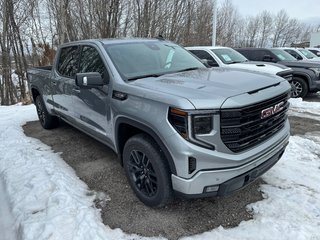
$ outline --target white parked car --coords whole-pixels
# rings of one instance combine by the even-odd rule
[[[302,48],[296,48],[286,47],[282,47],[277,49],[281,49],[287,52],[298,60],[302,60],[315,61],[320,62],[320,57],[319,57],[310,51],[306,49]]]
[[[308,48],[306,49],[313,53],[319,57],[320,57],[320,48]]]
[[[194,54],[194,55],[203,60],[206,60],[208,65],[211,67],[229,67],[254,71],[258,72],[267,73],[280,76],[286,79],[290,82],[292,79],[292,73],[293,73],[292,69],[280,64],[250,61],[240,53],[231,48],[226,47],[214,46],[197,46],[193,47],[187,47],[185,48]]]

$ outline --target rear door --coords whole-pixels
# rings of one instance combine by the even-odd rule
[[[78,70],[79,46],[68,46],[60,49],[58,58],[51,84],[52,88],[53,99],[54,109],[59,115],[70,121],[74,120],[73,91],[76,87],[75,82],[75,76]]]
[[[74,98],[75,116],[78,124],[86,128],[86,130],[92,133],[97,137],[102,138],[102,140],[109,140],[111,136],[111,123],[110,108],[109,85],[109,74],[107,69],[106,64],[103,59],[100,50],[96,46],[92,45],[83,45],[80,49],[79,73],[96,72],[100,73],[105,82],[105,85],[101,87],[97,87],[88,89],[84,88],[77,88],[74,92]]]

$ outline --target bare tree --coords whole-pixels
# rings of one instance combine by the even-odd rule
[[[282,37],[285,32],[289,21],[289,17],[285,10],[283,9],[279,11],[275,18],[274,24],[275,24],[274,34],[273,39],[273,44],[272,42],[273,47],[275,47],[280,46],[280,42]]]
[[[0,5],[0,43],[1,57],[0,80],[0,104],[11,104],[28,98],[27,80],[25,76],[28,65],[39,65],[52,64],[56,49],[59,44],[74,40],[93,38],[140,37],[155,37],[159,35],[186,46],[195,45],[210,45],[212,36],[212,0],[73,0],[1,0]],[[263,47],[272,45],[277,46],[289,45],[294,42],[308,41],[312,32],[320,30],[320,25],[314,26],[303,24],[298,19],[290,18],[284,9],[273,15],[267,11],[245,18],[240,15],[231,0],[223,0],[217,8],[217,24],[216,29],[218,45],[234,47],[251,46]]]
[[[258,40],[257,40],[259,32],[261,25],[261,23],[259,15],[252,17],[247,18],[247,27],[246,31],[247,35],[247,43],[246,45],[250,47],[256,47],[258,44]]]
[[[273,28],[273,19],[271,14],[267,11],[263,11],[259,16],[261,24],[260,35],[259,40],[258,47],[265,47],[268,43],[268,41],[271,35]]]
[[[234,46],[235,44],[235,36],[238,23],[241,18],[237,10],[230,0],[225,0],[219,8],[218,6],[217,15],[217,43],[218,45],[227,46]]]

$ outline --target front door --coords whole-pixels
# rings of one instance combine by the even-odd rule
[[[75,116],[78,123],[85,127],[89,132],[93,131],[95,135],[105,141],[108,141],[111,137],[111,128],[110,103],[110,99],[108,95],[109,86],[108,82],[109,76],[106,66],[100,54],[98,49],[94,46],[86,46],[81,46],[80,55],[79,69],[79,73],[93,72],[97,72],[101,74],[103,79],[105,79],[105,85],[101,87],[92,88],[88,89],[84,88],[77,88],[74,92],[74,96]]]

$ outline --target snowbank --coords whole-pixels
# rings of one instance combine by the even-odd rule
[[[290,106],[289,115],[308,118],[314,119],[320,121],[320,102],[308,102],[304,101],[300,98],[292,98],[288,101],[290,102]]]
[[[72,168],[67,165],[60,157],[59,154],[53,152],[50,148],[39,141],[25,136],[21,127],[26,121],[37,120],[36,113],[34,106],[22,106],[0,107],[0,176],[5,186],[5,192],[10,201],[11,211],[16,222],[15,229],[18,239],[29,240],[39,240],[46,239],[57,240],[86,239],[90,240],[99,239],[142,239],[134,235],[129,236],[123,233],[120,229],[112,230],[104,225],[101,220],[100,212],[94,208],[94,193],[90,191],[86,185],[76,175]]]

